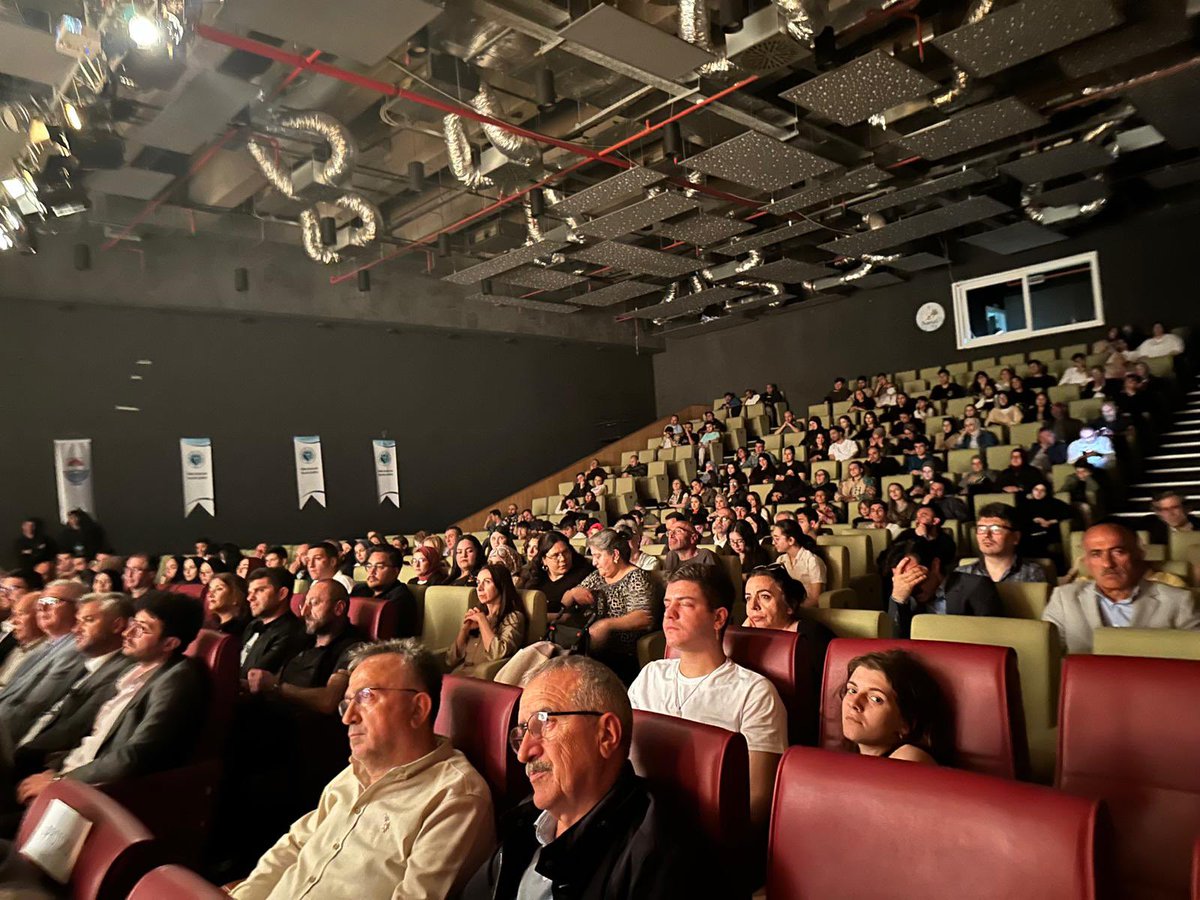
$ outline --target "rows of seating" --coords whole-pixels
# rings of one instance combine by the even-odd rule
[[[877,896],[880,874],[887,873],[888,897],[943,896],[950,885],[956,896],[1009,897],[1030,889],[1046,897],[1096,897],[1104,884],[1117,885],[1121,897],[1184,896],[1192,880],[1193,853],[1200,830],[1200,779],[1194,762],[1200,735],[1193,718],[1180,720],[1200,690],[1200,661],[1072,656],[1064,666],[1055,789],[1016,782],[1024,772],[1019,676],[1012,650],[923,640],[886,642],[837,639],[829,646],[821,695],[819,748],[794,746],[784,756],[777,779],[768,852],[767,897]],[[840,750],[840,688],[848,661],[864,651],[895,647],[913,653],[934,675],[947,695],[954,722],[955,768],[934,768],[860,757]],[[747,839],[748,755],[743,736],[686,720],[640,712],[635,715],[632,762],[668,802],[675,804],[735,859]],[[17,844],[27,839],[51,800],[62,799],[96,824],[86,842],[70,886],[73,897],[207,897],[221,894],[178,870],[157,868],[167,857],[162,835],[98,790],[67,779],[56,783],[27,810]],[[491,786],[499,814],[528,794],[522,766],[508,747],[507,732],[515,724],[520,688],[447,675],[436,729],[463,752]],[[766,662],[773,652],[735,632],[726,650]],[[172,795],[172,815],[186,819],[193,807],[177,795]],[[1112,822],[1111,846],[1100,822]]]

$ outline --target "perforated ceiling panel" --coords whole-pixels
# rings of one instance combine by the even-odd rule
[[[223,28],[233,24],[295,42],[306,47],[319,47],[325,52],[373,67],[443,11],[440,6],[418,0],[340,0],[336,4],[323,0],[237,0],[223,5],[218,21]]]
[[[792,284],[824,277],[835,273],[830,269],[824,266],[790,259],[781,259],[751,269],[737,276],[759,280],[777,281]]]
[[[664,180],[666,176],[645,167],[634,167],[623,171],[590,187],[576,193],[549,207],[550,214],[561,217],[581,215],[595,210],[608,208],[639,194],[644,188]]]
[[[1091,142],[1076,142],[1068,145],[1029,155],[1000,166],[1000,170],[1026,184],[1039,183],[1107,166],[1114,160],[1107,150]]]
[[[874,50],[784,92],[781,97],[847,126],[863,121],[873,114],[889,109],[902,103],[921,98],[935,90],[938,84],[890,55],[878,50]]]
[[[1157,189],[1164,190],[1195,182],[1200,180],[1200,158],[1189,162],[1159,169],[1144,176],[1145,180]]]
[[[569,273],[537,266],[527,266],[496,276],[501,280],[509,284],[541,290],[556,290],[574,286],[587,281],[585,277],[579,276]]]
[[[962,239],[965,242],[996,253],[1007,255],[1064,240],[1065,236],[1030,221],[1020,221],[1011,225]]]
[[[902,244],[910,241],[951,230],[959,226],[1008,212],[1009,208],[1000,202],[989,197],[976,197],[949,206],[914,215],[874,230],[846,237],[821,245],[821,248],[840,255],[855,256]]]
[[[663,224],[657,229],[657,233],[668,238],[703,247],[718,243],[755,228],[753,223],[705,213],[700,214],[675,222]]]
[[[740,289],[717,287],[680,297],[671,302],[663,302],[636,310],[627,315],[634,318],[672,318],[698,312],[713,304],[722,304],[730,300],[745,296],[748,292]]]
[[[906,256],[887,264],[888,267],[911,273],[941,266],[948,264],[948,259],[926,252],[921,252]]]
[[[760,233],[736,238],[723,245],[713,248],[714,252],[729,256],[737,256],[754,249],[759,249],[781,243],[802,235],[821,230],[823,226],[818,223],[805,220],[798,223],[785,225]]]
[[[1076,181],[1038,194],[1035,199],[1038,204],[1049,206],[1059,206],[1075,204],[1082,205],[1110,195],[1110,190],[1107,184],[1102,180],[1091,178]]]
[[[573,313],[578,311],[577,307],[565,304],[506,295],[488,294],[479,293],[471,295],[466,299],[485,302],[495,306],[504,306],[543,312],[559,314]]]
[[[987,180],[987,176],[978,170],[968,169],[939,177],[926,179],[915,185],[887,193],[867,201],[853,205],[852,209],[856,212],[863,214],[892,208],[911,201],[972,185]]]
[[[772,204],[768,208],[774,215],[783,215],[796,211],[810,208],[829,200],[849,194],[862,192],[890,179],[891,174],[873,165],[867,165],[851,171],[830,180],[808,185],[799,191]]]
[[[987,105],[970,108],[944,121],[904,137],[900,142],[914,153],[926,159],[937,160],[1039,127],[1047,121],[1041,115],[1020,101],[1010,97]]]
[[[674,81],[686,76],[699,67],[716,59],[712,55],[654,26],[605,4],[599,4],[558,32],[561,38],[579,44],[662,78]]]
[[[754,131],[748,131],[686,160],[686,167],[720,178],[767,191],[780,189],[837,168],[837,164],[804,150],[783,143]]]
[[[662,286],[631,280],[575,295],[568,300],[572,303],[587,306],[603,307],[617,304],[661,289]]]
[[[694,272],[704,267],[704,263],[693,258],[674,255],[614,241],[602,243],[575,251],[572,256],[578,259],[635,273],[665,277],[676,277]]]
[[[859,279],[850,282],[851,285],[860,290],[868,290],[900,283],[904,280],[888,272],[883,272],[875,271]]]
[[[580,225],[578,230],[589,236],[609,239],[633,232],[644,227],[695,209],[700,205],[697,201],[675,192],[664,192]]]
[[[203,71],[190,81],[180,94],[149,123],[132,131],[131,138],[137,142],[190,155],[217,135],[238,112],[260,94],[261,87],[214,71]]]
[[[567,246],[567,242],[546,240],[522,247],[446,276],[441,280],[458,284],[473,284],[519,267],[549,255]]]
[[[1157,50],[1189,40],[1192,33],[1184,13],[1184,0],[1140,0],[1135,6],[1127,6],[1127,15],[1137,15],[1143,18],[1136,21],[1128,21],[1120,28],[1105,34],[1097,35],[1064,50],[1056,56],[1056,61],[1065,74],[1073,78],[1081,78],[1144,56]]]
[[[993,11],[978,22],[962,26],[933,39],[932,43],[976,77],[986,77],[1113,27],[1121,22],[1121,17],[1108,0],[1025,0],[1017,5]]]

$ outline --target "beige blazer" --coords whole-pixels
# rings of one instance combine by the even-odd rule
[[[1056,626],[1065,651],[1070,654],[1092,653],[1092,631],[1106,626],[1101,614],[1094,581],[1082,581],[1055,588],[1042,618]],[[1200,614],[1190,591],[1143,579],[1140,584],[1130,627],[1200,630]]]

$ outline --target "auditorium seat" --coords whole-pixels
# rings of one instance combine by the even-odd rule
[[[302,617],[302,611],[306,595],[306,593],[294,593],[290,596],[289,605],[292,614],[299,618]]]
[[[239,685],[240,648],[234,637],[203,628],[187,650],[187,655],[204,664],[212,679],[208,710],[195,711],[206,719],[192,761],[181,767],[103,785],[103,790],[140,818],[163,844],[164,850],[183,862],[195,864],[200,861],[214,813],[215,795],[221,776],[221,758],[225,751]],[[170,803],[163,803],[164,796],[171,798]]]
[[[177,865],[165,865],[154,869],[141,878],[128,895],[128,900],[220,900],[229,896],[225,891],[209,882],[191,870]]]
[[[424,596],[424,608],[421,641],[429,649],[440,653],[451,646],[460,628],[467,609],[478,602],[474,589],[469,587],[431,586],[426,589]]]
[[[17,847],[22,847],[32,835],[51,801],[60,800],[93,823],[74,866],[64,895],[72,900],[123,900],[140,877],[161,861],[162,853],[151,831],[128,810],[96,788],[69,778],[52,783],[33,801],[23,815],[15,843]]]
[[[869,653],[895,649],[910,651],[931,673],[947,698],[954,720],[955,767],[1006,778],[1028,778],[1029,766],[1016,653],[1011,648],[929,641],[835,639],[830,645],[826,655],[821,701],[819,746],[834,750],[842,746],[840,690],[847,678],[847,667],[851,659]]]
[[[1039,787],[953,769],[794,746],[783,757],[777,778],[770,832],[766,897],[770,900],[817,898],[916,900],[947,897],[993,900],[1036,897],[1058,900],[1093,900],[1098,894],[1095,845],[1100,804]]]
[[[798,632],[731,626],[726,629],[723,642],[725,652],[732,661],[767,678],[776,688],[788,712],[789,743],[813,744],[816,738],[815,725],[819,703],[818,686],[815,674],[821,670],[821,661],[813,657],[818,652]]]
[[[448,738],[454,747],[462,752],[491,786],[497,816],[506,811],[531,793],[523,767],[509,746],[508,735],[515,723],[521,692],[520,688],[469,677],[446,675],[443,679],[441,703],[434,731]]]
[[[1061,645],[1055,627],[1049,622],[975,616],[939,615],[914,616],[911,636],[918,640],[942,641],[1010,647],[1016,652],[1021,686],[1021,696],[1032,771],[1035,780],[1048,784],[1052,782],[1055,768],[1057,736],[1058,688],[1062,657]]]
[[[1114,656],[1128,656],[1200,660],[1200,631],[1193,631],[1177,629],[1100,628],[1093,631],[1093,653],[1097,655]]]
[[[543,591],[522,590],[518,591],[527,619],[526,630],[522,645],[527,646],[544,638],[548,625],[547,599]],[[477,668],[475,677],[492,680],[508,661],[511,657],[480,664]]]
[[[1192,881],[1191,890],[1191,900],[1200,900],[1200,836],[1196,841],[1193,853],[1191,877]]]
[[[891,621],[887,614],[879,611],[848,608],[803,608],[799,611],[801,616],[820,622],[830,629],[837,637],[850,638],[891,638]]]
[[[395,602],[367,597],[351,597],[349,603],[349,618],[352,623],[364,632],[374,641],[387,640],[395,637],[398,626],[398,611]]]
[[[750,849],[746,844],[749,833],[749,791],[748,752],[744,736],[721,728],[673,716],[635,710],[630,760],[636,773],[647,780],[657,799],[665,800],[671,812],[699,828],[715,850],[719,849],[722,857],[744,868]],[[761,849],[754,855],[761,858]]]
[[[197,600],[201,599],[204,594],[206,586],[197,582],[195,583],[178,583],[170,586],[169,591]]]
[[[1115,829],[1115,876],[1122,898],[1161,898],[1186,896],[1194,840],[1200,833],[1200,769],[1197,765],[1200,729],[1195,712],[1200,689],[1200,661],[1124,657],[1072,656],[1064,664],[1060,699],[1057,786],[1068,793],[1105,801]]]

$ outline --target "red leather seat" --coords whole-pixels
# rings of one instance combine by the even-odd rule
[[[219,900],[228,898],[228,894],[189,869],[176,865],[164,865],[150,871],[136,884],[128,896],[128,900]]]
[[[290,598],[289,603],[292,614],[298,617],[302,617],[302,610],[306,593],[293,593]]]
[[[531,791],[522,766],[508,744],[508,735],[515,723],[521,690],[513,686],[460,676],[446,675],[443,679],[441,704],[435,726],[436,733],[447,737],[455,748],[462,752],[491,787],[496,813],[502,813],[526,797]]]
[[[636,773],[648,780],[657,797],[665,798],[672,808],[703,831],[714,849],[719,848],[726,858],[746,862],[745,847],[749,830],[749,791],[748,754],[744,735],[677,717],[635,710],[631,752],[631,762]]]
[[[930,671],[947,699],[953,719],[954,767],[1007,778],[1029,778],[1028,753],[1015,652],[1011,648],[935,641],[863,639],[836,639],[828,646],[823,683],[819,747],[838,750],[842,743],[840,690],[846,680],[849,660],[868,653],[896,649],[909,651]]]
[[[1193,852],[1192,869],[1191,878],[1192,876],[1191,896],[1192,900],[1200,900],[1200,839],[1198,837]]]
[[[178,583],[168,586],[169,592],[180,594],[187,597],[198,600],[202,598],[207,587],[197,582],[192,583]]]
[[[1091,900],[1097,893],[1095,846],[1099,803],[1041,787],[953,769],[794,746],[783,756],[775,790],[769,846],[767,900],[810,898],[917,900],[948,897],[993,900],[1035,897],[1059,900]]]
[[[819,707],[819,685],[814,682],[813,673],[821,668],[812,657],[817,651],[802,636],[790,631],[729,626],[724,635],[724,651],[735,663],[764,676],[775,686],[788,712],[789,744],[815,744],[817,733],[816,724]]]
[[[69,896],[75,900],[123,900],[138,879],[161,860],[160,850],[148,828],[131,813],[95,787],[68,778],[52,783],[30,804],[22,819],[15,846],[22,847],[31,835],[52,800],[59,799],[93,823],[74,868],[68,886]]]
[[[187,650],[186,655],[205,665],[212,678],[208,709],[196,713],[205,716],[206,726],[197,745],[193,762],[179,768],[104,785],[103,790],[131,810],[149,826],[167,850],[177,858],[190,863],[199,863],[214,813],[216,791],[221,778],[221,757],[225,750],[238,691],[240,651],[237,641],[231,636],[203,628]]]
[[[1060,699],[1056,786],[1070,793],[1104,800],[1115,829],[1114,874],[1122,898],[1183,897],[1187,894],[1194,841],[1200,833],[1200,726],[1195,699],[1200,695],[1200,661],[1109,656],[1071,656],[1064,663]]]
[[[351,622],[370,636],[373,641],[386,640],[395,637],[398,627],[398,613],[396,604],[390,601],[366,597],[351,597],[349,605],[349,618]]]

